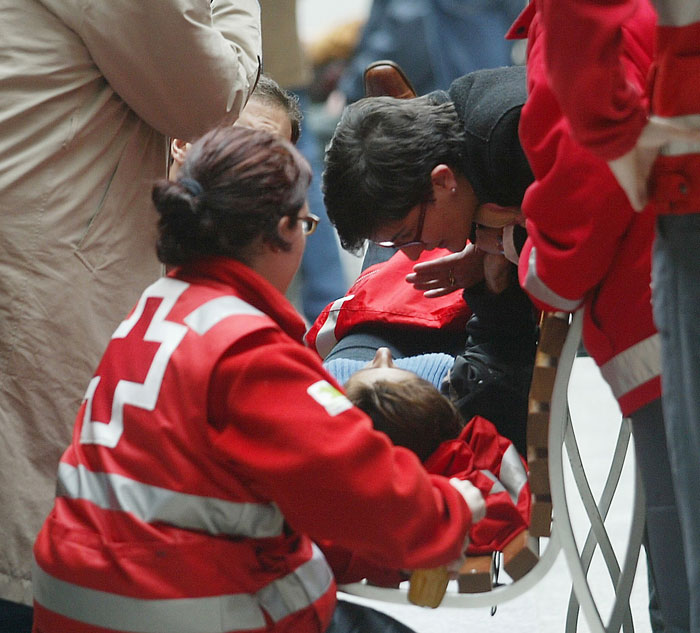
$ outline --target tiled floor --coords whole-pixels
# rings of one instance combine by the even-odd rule
[[[346,599],[359,600],[385,611],[412,627],[418,633],[509,633],[514,632],[561,633],[565,631],[571,580],[566,562],[560,552],[553,566],[538,584],[519,597],[498,606],[493,617],[489,608],[458,609],[441,607],[436,610],[425,609],[406,604],[376,603],[352,597]],[[598,499],[606,478],[620,423],[620,417],[614,400],[590,358],[577,358],[572,374],[569,397],[575,431],[593,495]],[[606,521],[606,526],[617,555],[621,560],[631,522],[631,501],[634,482],[634,470],[630,447],[620,484]],[[651,629],[647,615],[646,568],[643,555],[639,563],[630,602],[635,632],[649,633]],[[606,623],[612,603],[611,583],[602,558],[596,553],[588,577]],[[588,525],[583,508],[575,493],[569,494],[570,472],[566,486],[574,530],[578,542],[587,533]],[[576,631],[592,631],[581,615]]]

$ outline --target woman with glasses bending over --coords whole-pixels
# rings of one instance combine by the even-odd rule
[[[484,515],[483,497],[471,484],[428,474],[412,452],[394,445],[345,397],[316,354],[302,344],[305,323],[283,295],[300,262],[306,238],[317,222],[308,212],[305,195],[312,175],[308,164],[288,141],[264,131],[228,126],[213,130],[192,145],[176,180],[157,183],[152,193],[160,217],[157,253],[172,270],[145,290],[137,304],[115,331],[78,410],[72,444],[60,459],[58,498],[35,543],[35,632],[100,631],[245,631],[344,632],[357,625],[362,630],[405,632],[407,627],[368,607],[336,601],[334,573],[314,541],[327,540],[392,569],[435,567],[460,560],[470,526]]]

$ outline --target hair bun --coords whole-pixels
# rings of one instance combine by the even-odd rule
[[[178,181],[183,188],[194,197],[198,197],[204,192],[203,188],[199,182],[193,178],[185,177],[178,180]]]

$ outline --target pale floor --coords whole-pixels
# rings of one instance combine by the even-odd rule
[[[561,551],[553,566],[540,582],[521,596],[498,606],[493,617],[489,608],[439,608],[435,610],[400,604],[373,601],[344,595],[345,599],[358,600],[390,614],[410,626],[418,633],[510,633],[515,632],[564,633],[572,580]],[[606,478],[620,423],[620,415],[615,402],[591,358],[576,358],[570,384],[569,398],[574,427],[593,495],[598,499]],[[622,558],[631,521],[631,501],[634,482],[633,450],[630,446],[618,490],[605,523],[617,556]],[[630,601],[635,632],[649,633],[651,629],[647,615],[646,565],[642,554],[639,563]],[[588,577],[606,623],[612,601],[611,586],[607,570],[597,552]],[[588,524],[582,506],[569,486],[572,479],[570,473],[566,480],[572,521],[577,540],[587,532]],[[591,630],[581,614],[577,630],[583,632]]]

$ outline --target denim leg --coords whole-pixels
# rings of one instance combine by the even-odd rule
[[[657,220],[657,232],[654,247],[652,281],[654,317],[661,336],[663,401],[667,441],[685,553],[690,595],[691,630],[700,631],[700,214],[683,215],[661,215]]]
[[[689,596],[682,539],[671,472],[666,444],[662,405],[659,398],[631,415],[636,460],[642,480],[646,501],[646,528],[645,549],[647,554],[650,606],[650,617],[653,633],[687,633],[689,629]]]

